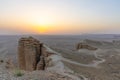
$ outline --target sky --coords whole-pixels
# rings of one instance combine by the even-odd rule
[[[0,34],[48,34],[52,35],[63,34],[76,34],[74,35],[83,34],[120,34],[120,0],[0,0]]]

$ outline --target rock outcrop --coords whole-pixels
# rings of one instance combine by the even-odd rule
[[[82,41],[84,42],[82,43],[85,43],[91,45],[96,45],[94,46],[99,45],[101,45],[99,46],[103,45],[103,42],[101,41],[94,40],[86,39]]]
[[[19,41],[18,54],[18,58],[19,68],[23,70],[31,71],[36,70],[44,70],[47,64],[47,62],[46,64],[47,60],[46,57],[47,59],[49,52],[48,54],[46,50],[44,46],[43,48],[43,43],[39,43],[41,42],[37,40],[32,37],[27,37],[29,38],[21,38]]]
[[[43,55],[42,57],[41,55],[40,60],[37,65],[37,68],[35,69],[40,70],[44,70],[45,68],[45,61]]]
[[[97,48],[91,46],[85,43],[78,43],[76,46],[76,48],[77,50],[82,49],[95,50],[97,50]]]

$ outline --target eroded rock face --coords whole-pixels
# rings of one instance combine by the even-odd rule
[[[76,48],[77,50],[82,49],[95,50],[97,50],[97,48],[91,46],[85,43],[78,43],[76,46]]]
[[[47,60],[46,62],[46,57],[47,59],[49,52],[48,54],[46,50],[43,46],[43,43],[39,43],[41,42],[31,37],[28,38],[22,38],[19,40],[18,53],[18,58],[19,68],[23,70],[31,71],[36,70],[44,70],[46,66],[45,67]]]
[[[40,60],[37,65],[37,70],[44,70],[45,68],[45,60],[43,56],[42,57],[41,55]]]

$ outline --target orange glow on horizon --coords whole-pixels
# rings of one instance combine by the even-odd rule
[[[7,27],[5,28],[7,29],[11,29],[11,31],[15,31],[18,30],[19,32],[23,32],[33,34],[64,34],[68,33],[72,34],[77,33],[83,33],[91,31],[100,30],[105,26],[105,24],[103,25],[96,22],[94,23],[88,23],[88,24],[80,22],[79,23],[70,21],[68,20],[56,20],[53,15],[52,17],[45,14],[43,15],[36,15],[29,17],[22,17],[18,19],[14,19],[16,18],[11,19],[11,21],[6,21],[6,23],[3,22],[1,25],[6,26],[9,26],[9,28]]]

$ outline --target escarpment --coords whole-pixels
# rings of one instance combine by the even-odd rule
[[[48,64],[47,58],[50,54],[51,53],[47,52],[46,48],[43,46],[43,42],[42,44],[41,42],[37,40],[32,37],[27,37],[29,38],[21,38],[19,41],[18,46],[19,44],[18,51],[18,60],[19,68],[23,70],[31,71],[38,70],[45,70],[46,66],[47,68],[47,62]]]
[[[82,49],[95,50],[97,50],[97,48],[89,45],[85,43],[78,43],[76,46],[76,48],[77,50]]]

